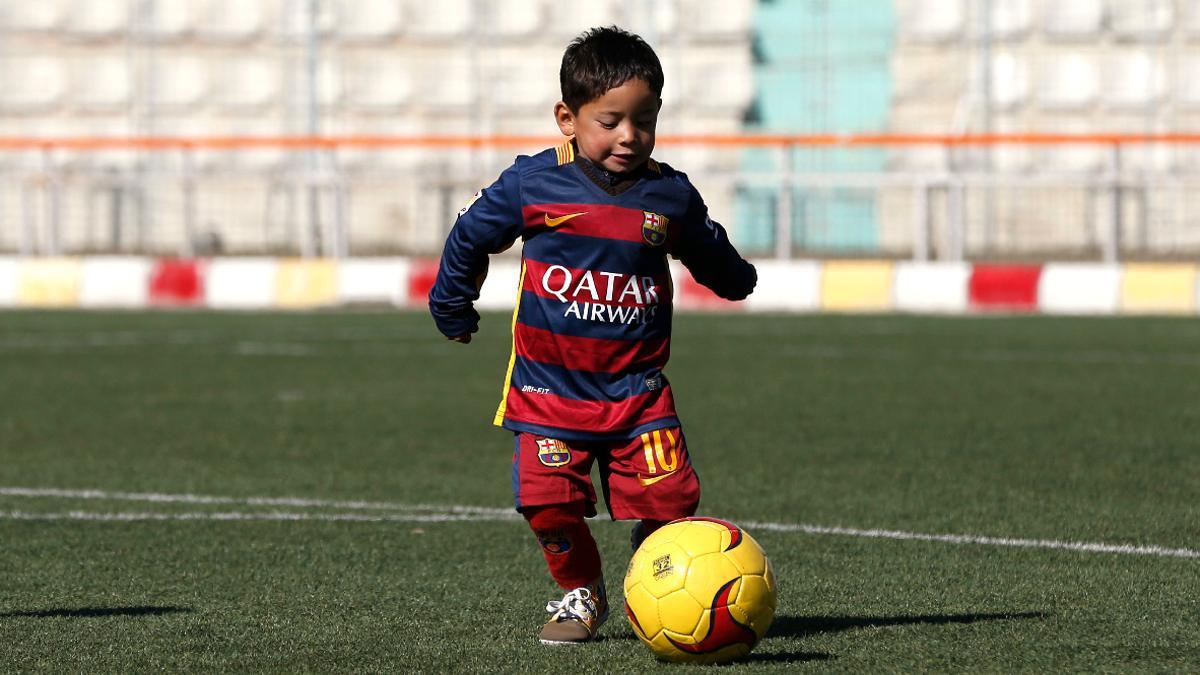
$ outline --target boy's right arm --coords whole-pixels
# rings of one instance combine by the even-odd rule
[[[501,252],[511,246],[521,232],[522,222],[519,194],[519,176],[515,165],[502,173],[495,183],[484,189],[461,211],[446,241],[435,283],[429,294],[430,311],[439,330],[448,338],[469,343],[471,334],[478,330],[479,315],[473,306],[487,273],[488,255]]]

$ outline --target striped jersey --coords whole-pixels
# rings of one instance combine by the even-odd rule
[[[523,240],[520,278],[512,324],[513,348],[495,423],[509,430],[571,440],[611,440],[631,438],[647,431],[679,425],[671,387],[663,372],[670,353],[672,294],[668,256],[677,257],[699,282],[726,299],[740,300],[750,293],[756,281],[755,269],[734,250],[723,227],[709,218],[705,204],[684,173],[652,160],[631,175],[616,176],[577,155],[572,141],[531,156],[520,156],[492,185],[480,191],[460,213],[447,239],[428,304],[440,332],[451,337],[476,332],[479,316],[473,307],[488,268],[488,255],[506,250],[518,237]]]

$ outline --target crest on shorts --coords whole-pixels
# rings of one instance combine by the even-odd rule
[[[544,438],[536,441],[538,452],[538,459],[544,465],[550,467],[555,467],[562,466],[570,462],[571,457],[569,448],[560,440],[548,438]]]
[[[654,213],[647,211],[643,211],[644,217],[642,228],[642,235],[645,242],[652,246],[660,246],[666,241],[667,235],[668,218],[664,215]]]

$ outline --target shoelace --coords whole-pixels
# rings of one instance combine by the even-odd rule
[[[595,613],[591,592],[586,588],[578,588],[568,592],[560,601],[549,601],[546,607],[546,611],[554,613],[559,620],[568,619],[574,619],[586,621],[594,617]]]

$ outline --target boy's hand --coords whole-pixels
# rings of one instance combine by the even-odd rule
[[[449,340],[465,344],[471,343],[472,337],[470,333],[460,335],[456,336],[448,337]]]

